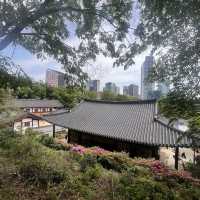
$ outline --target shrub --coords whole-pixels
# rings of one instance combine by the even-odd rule
[[[65,177],[65,173],[62,172],[64,171],[59,171],[50,167],[43,165],[40,163],[27,163],[20,166],[19,173],[24,180],[28,182],[33,183],[37,185],[45,186],[45,187],[50,183],[55,183],[57,184],[63,181]]]
[[[85,171],[84,170],[83,179],[85,182],[90,182],[91,180],[95,180],[99,178],[101,176],[103,168],[102,170],[102,167],[100,165],[96,164],[95,166],[91,167],[87,167]]]
[[[11,148],[14,142],[15,142],[15,138],[18,136],[16,134],[13,130],[9,129],[0,129],[0,147],[3,149],[7,149]]]
[[[82,172],[87,171],[85,170],[89,167],[95,167],[95,166],[97,163],[97,159],[95,155],[90,154],[87,154],[83,155],[80,161],[80,168]]]
[[[86,150],[86,148],[80,145],[76,145],[74,146],[70,149],[73,153],[74,152],[81,154],[84,154]]]
[[[65,148],[62,144],[58,143],[55,142],[53,137],[51,137],[48,135],[41,135],[38,140],[40,143],[50,148],[57,150],[65,150]]]
[[[122,181],[124,185],[128,184],[129,185],[133,183],[136,177],[142,177],[140,178],[144,177],[146,178],[150,177],[151,174],[149,169],[147,168],[146,168],[139,166],[133,166],[129,168],[128,168],[122,172],[122,174],[121,183]]]
[[[150,179],[142,178],[132,178],[128,176],[129,178],[122,176],[120,180],[119,189],[118,187],[117,193],[123,198],[121,199],[140,200],[146,199],[161,200],[173,200],[174,198],[174,194],[170,191],[168,187],[163,184],[159,183],[156,182]]]
[[[134,182],[134,178],[136,175],[136,170],[138,170],[134,167],[130,168],[122,173],[122,176],[120,181],[122,181],[120,182],[124,184],[122,185],[127,185],[127,186],[133,183]]]
[[[188,163],[186,167],[188,171],[189,170],[192,174],[192,176],[196,178],[200,178],[200,156],[197,156],[195,159],[196,163],[194,164],[192,163]]]
[[[97,146],[92,147],[88,148],[87,148],[85,152],[87,153],[91,153],[96,155],[100,155],[98,156],[103,155],[110,153],[110,152],[104,149]]]
[[[26,135],[19,137],[15,138],[13,143],[12,144],[12,148],[11,148],[7,151],[8,155],[9,156],[13,158],[16,162],[17,163],[19,163],[23,161],[23,160],[27,160],[34,159],[40,156],[43,152],[45,147],[40,144],[36,141],[36,139],[34,135]]]
[[[109,170],[110,169],[120,172],[127,169],[128,168],[132,166],[130,162],[130,158],[128,158],[127,154],[123,153],[108,153],[110,154],[105,154],[104,156],[104,154],[100,156],[99,155],[97,159],[98,163],[99,163],[105,168]]]
[[[199,188],[191,187],[191,186],[187,188],[182,186],[181,186],[179,190],[178,191],[178,195],[177,193],[178,199],[183,200],[181,199],[188,200],[199,200],[200,196],[200,190]]]
[[[39,185],[46,186],[50,183],[51,184],[55,184],[59,183],[63,181],[66,175],[67,169],[67,161],[65,161],[64,156],[61,152],[54,151],[46,147],[39,143],[37,137],[34,135],[23,135],[25,136],[15,138],[15,141],[12,146],[7,152],[8,156],[14,160],[17,167],[17,171],[24,181],[25,181]]]
[[[54,138],[47,135],[42,135],[40,136],[38,141],[44,145],[47,146],[52,146],[50,145],[54,144]]]

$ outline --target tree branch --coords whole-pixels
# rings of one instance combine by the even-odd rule
[[[4,49],[11,43],[16,40],[22,30],[26,27],[42,17],[48,15],[59,12],[68,11],[68,10],[78,12],[85,12],[89,10],[90,9],[84,9],[74,8],[70,6],[56,7],[51,7],[47,9],[42,6],[41,6],[39,10],[34,13],[30,14],[30,16],[28,17],[24,17],[20,24],[19,24],[11,31],[7,34],[7,36],[0,40],[0,51]]]
[[[22,20],[19,24],[15,24],[14,28],[8,32],[4,38],[0,40],[0,51],[4,49],[11,43],[17,39],[23,29],[30,25],[42,17],[50,15],[55,13],[68,11],[72,11],[82,13],[93,13],[108,21],[113,27],[117,29],[117,27],[111,19],[107,18],[105,14],[99,10],[95,10],[97,11],[95,13],[94,10],[87,9],[76,8],[69,6],[61,6],[60,8],[60,5],[54,6],[43,6],[49,1],[44,1],[44,2],[36,12],[29,13],[29,16],[24,16]]]
[[[47,36],[49,34],[43,33],[20,33],[21,36],[36,36],[43,35]]]

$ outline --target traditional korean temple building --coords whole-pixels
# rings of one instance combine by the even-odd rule
[[[55,111],[59,109],[64,108],[63,104],[61,104],[58,100],[52,99],[54,100],[42,99],[16,99],[15,102],[15,106],[21,109],[26,112],[31,113],[32,113],[39,116],[46,114],[50,112]]]
[[[47,114],[51,112],[56,111],[63,108],[64,106],[57,100],[49,100],[45,99],[41,100],[39,99],[16,99],[14,102],[14,106],[20,109],[22,112],[16,120],[15,119],[14,126],[14,130],[24,130],[27,128],[34,128],[38,127],[47,126],[49,125],[49,123],[41,118],[42,115]]]
[[[98,101],[86,100],[82,102],[69,112],[59,112],[47,115],[43,118],[54,125],[68,128],[68,141],[71,143],[75,143],[87,146],[100,146],[109,150],[124,151],[129,152],[130,156],[151,157],[159,158],[159,147],[176,147],[176,159],[178,156],[178,147],[189,147],[191,143],[191,139],[184,137],[177,144],[177,140],[181,137],[183,132],[169,126],[163,121],[158,116],[156,102],[155,100],[134,101],[122,102]],[[177,158],[175,162],[179,162]]]

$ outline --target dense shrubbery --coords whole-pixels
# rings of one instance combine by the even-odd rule
[[[48,184],[57,184],[62,182],[65,178],[65,174],[63,171],[59,171],[51,167],[44,165],[41,163],[28,163],[26,162],[21,165],[19,169],[19,173],[25,182],[26,181],[38,185],[47,187]]]
[[[38,139],[39,142],[44,145],[48,147],[52,148],[56,150],[66,150],[66,147],[65,147],[61,144],[55,142],[53,137],[49,137],[48,135],[41,135]]]
[[[130,168],[133,166],[137,165],[146,167],[146,170],[150,170],[155,176],[158,179],[163,179],[167,180],[168,178],[171,180],[175,179],[174,180],[178,182],[185,182],[192,181],[200,185],[200,181],[194,178],[198,178],[199,168],[198,161],[197,161],[195,166],[190,164],[187,169],[193,173],[191,173],[187,171],[180,171],[172,170],[168,168],[162,163],[160,161],[144,159],[131,159],[126,153],[110,152],[103,149],[99,147],[93,147],[87,148],[80,145],[64,144],[62,144],[62,141],[58,144],[64,147],[59,148],[69,151],[68,150],[75,153],[74,157],[80,162],[82,162],[83,158],[86,165],[90,165],[89,160],[90,162],[90,159],[103,166],[105,169],[112,170],[119,172],[121,172]],[[54,143],[56,143],[53,139],[48,136],[44,136],[48,139]],[[46,146],[53,148],[55,148],[53,146],[46,144]],[[141,170],[145,173],[145,168]],[[88,163],[86,163],[87,159],[88,157]]]
[[[14,138],[15,140],[15,136],[16,137],[14,132],[12,131],[14,130],[8,129],[4,128],[6,129],[0,129],[0,147],[4,149],[6,149],[10,148],[11,145],[13,141]]]
[[[110,169],[120,172],[127,169],[127,168],[131,167],[130,159],[127,154],[123,153],[108,153],[110,154],[106,154],[98,157],[97,159],[98,161],[104,168],[109,169]]]
[[[191,173],[192,173],[193,177],[200,178],[200,156],[197,156],[195,162],[195,164],[191,163],[188,163],[187,168]]]
[[[77,150],[77,146],[68,151],[56,150],[54,148],[55,141],[45,136],[40,136],[33,134],[29,134],[24,136],[8,135],[6,148],[0,147],[1,156],[0,169],[0,180],[2,187],[0,187],[0,197],[3,199],[15,199],[13,195],[20,194],[20,199],[32,199],[33,195],[32,191],[35,187],[35,193],[43,191],[44,197],[38,197],[42,199],[69,199],[74,200],[78,199],[116,200],[136,200],[151,199],[155,200],[168,199],[168,200],[175,199],[181,200],[182,199],[198,199],[200,195],[200,189],[189,182],[180,182],[176,179],[173,179],[173,183],[165,179],[158,179],[156,175],[158,168],[160,173],[162,167],[155,163],[155,161],[137,160],[130,159],[125,153],[112,153],[97,147],[85,149],[82,146],[83,153]],[[13,180],[18,180],[18,184],[25,183],[23,192],[17,191],[16,187],[11,180],[10,174],[17,174]],[[1,168],[2,159],[10,159],[3,164],[10,170],[7,174],[7,178],[1,178],[5,168]],[[30,197],[22,198],[23,194],[30,192]],[[9,196],[6,192],[7,187],[13,186],[8,192],[13,196]],[[156,171],[150,170],[152,166]]]

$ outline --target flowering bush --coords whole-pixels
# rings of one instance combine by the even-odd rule
[[[99,147],[95,147],[87,148],[80,145],[73,145],[72,147],[71,145],[70,151],[75,152],[81,154],[90,154],[99,155],[103,155],[107,153],[109,153],[109,151],[103,150],[105,149]]]
[[[74,145],[76,146],[72,146],[70,150],[70,151],[75,152],[80,154],[84,154],[86,152],[86,148],[82,146],[78,145]]]
[[[153,173],[154,172],[156,174],[160,174],[161,175],[169,173],[169,169],[162,163],[160,161],[156,160],[154,163],[153,161],[150,167]]]
[[[111,152],[99,147],[93,147],[87,148],[83,146],[79,145],[66,144],[62,144],[65,146],[66,145],[71,152],[74,152],[80,155],[85,155],[90,154],[96,156],[98,156],[98,163],[99,163],[104,167],[109,169],[113,169],[117,171],[120,171],[125,169],[128,167],[132,166],[137,165],[150,168],[150,169],[156,176],[168,178],[176,179],[180,181],[190,181],[196,183],[200,186],[200,181],[199,179],[195,179],[192,177],[190,172],[186,171],[178,171],[170,169],[163,164],[163,163],[158,160],[150,159],[146,159],[138,158],[132,159],[126,155],[122,153],[115,153]],[[61,141],[58,142],[61,144]]]
[[[152,172],[156,175],[162,176],[163,177],[175,179],[179,181],[180,182],[182,182],[189,181],[197,184],[200,185],[200,180],[198,179],[193,178],[190,172],[182,170],[180,171],[170,169],[164,165],[164,164],[159,161],[155,161],[151,163],[150,167]]]
[[[96,155],[101,155],[109,153],[110,152],[102,148],[98,147],[90,147],[92,148],[88,148],[88,152],[90,152]],[[87,152],[87,151],[86,150],[86,152]]]

